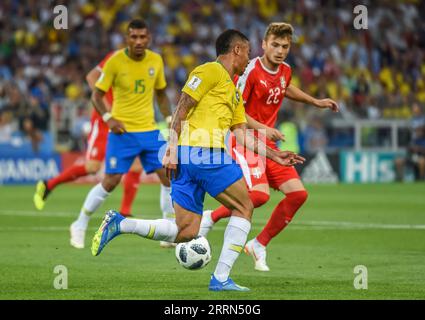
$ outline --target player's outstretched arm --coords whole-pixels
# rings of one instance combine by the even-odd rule
[[[165,155],[162,162],[163,166],[166,170],[166,174],[169,179],[171,179],[177,175],[177,150],[178,142],[182,129],[182,124],[187,118],[188,113],[192,108],[196,106],[197,101],[187,94],[183,92],[178,103],[175,111],[173,114],[171,122],[170,127],[169,139]]]
[[[93,104],[98,112],[102,115],[103,120],[107,123],[112,132],[119,134],[125,132],[125,128],[122,122],[119,121],[113,118],[111,114],[109,113],[107,108],[105,105],[104,100],[105,92],[97,88],[95,88],[92,93],[91,99]]]
[[[304,103],[313,105],[314,106],[320,108],[327,108],[335,112],[339,112],[339,107],[337,103],[333,100],[328,98],[324,99],[317,99],[311,96],[304,92],[300,89],[291,84],[286,88],[286,91],[285,96],[290,99],[293,100]]]
[[[269,147],[259,139],[253,135],[251,131],[247,130],[247,126],[245,122],[240,124],[234,125],[231,129],[236,138],[238,142],[259,155],[264,156],[284,166],[293,166],[293,165],[302,163],[306,160],[304,158],[290,151],[286,151],[276,150]]]
[[[257,130],[261,133],[265,133],[266,137],[270,140],[274,141],[278,141],[280,140],[285,141],[285,138],[283,134],[278,129],[269,127],[259,122],[247,114],[245,114],[247,120],[247,124],[248,128]]]

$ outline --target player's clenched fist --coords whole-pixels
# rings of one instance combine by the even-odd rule
[[[177,156],[177,149],[169,146],[167,148],[164,156],[162,162],[163,167],[166,169],[166,176],[171,180],[177,177],[177,165],[178,161]]]

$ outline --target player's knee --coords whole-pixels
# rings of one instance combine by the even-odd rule
[[[104,189],[108,192],[110,192],[114,190],[116,186],[120,183],[122,175],[120,174],[115,174],[113,175],[105,175],[105,177],[102,182],[102,185]]]
[[[190,227],[185,227],[179,231],[178,235],[176,238],[176,242],[187,242],[193,239],[198,235],[199,231],[198,229]]]
[[[177,219],[176,223],[179,231],[177,236],[175,242],[186,242],[191,240],[197,236],[199,232],[200,222],[199,220],[193,219],[186,219],[182,221]]]
[[[286,195],[290,200],[293,204],[299,207],[304,204],[308,197],[308,192],[305,190],[300,190],[302,191],[297,191],[289,193]]]
[[[94,174],[98,172],[100,170],[101,164],[100,162],[87,162],[85,166],[86,167],[86,171],[90,174]]]
[[[251,219],[254,208],[254,206],[251,200],[249,199],[246,200],[248,201],[243,201],[245,202],[241,203],[239,210],[238,210],[243,217],[249,220]]]
[[[257,208],[263,205],[269,201],[270,197],[271,196],[267,193],[258,191],[253,191],[250,193],[250,197],[253,204],[254,208]]]
[[[161,179],[161,184],[166,187],[170,187],[171,185],[170,181],[167,179],[166,178],[163,182]]]
[[[162,168],[156,171],[156,172],[161,184],[165,186],[165,187],[169,187],[171,186],[170,181],[166,175],[165,170],[166,169]]]

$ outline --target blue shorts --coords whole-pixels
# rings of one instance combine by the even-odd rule
[[[105,161],[105,174],[114,174],[118,173],[122,174],[127,173],[132,163],[137,156],[139,156],[143,166],[144,171],[147,173],[151,173],[162,167],[162,157],[165,152],[165,148],[166,142],[158,130],[152,130],[154,131],[140,132],[126,132],[122,134],[116,134],[112,132],[109,132],[108,136]]]
[[[215,197],[226,189],[231,185],[243,177],[242,171],[240,167],[224,149],[214,149],[197,147],[179,146],[178,153],[178,172],[177,177],[171,181],[171,196],[172,200],[185,209],[202,215],[203,211],[203,205],[206,191],[213,197]]]

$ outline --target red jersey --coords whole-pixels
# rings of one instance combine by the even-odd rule
[[[237,86],[242,93],[244,101],[245,109],[247,114],[259,122],[273,128],[276,123],[278,112],[282,103],[286,90],[290,83],[291,79],[291,67],[284,62],[279,66],[278,70],[273,71],[266,68],[261,61],[260,56],[250,61],[243,75],[235,79]]]
[[[269,70],[261,63],[260,56],[250,61],[243,75],[235,80],[237,86],[242,93],[246,112],[250,116],[257,121],[268,126],[273,128],[276,124],[278,112],[282,103],[287,88],[290,84],[291,78],[291,68],[287,63],[282,63],[276,71]],[[273,188],[278,190],[283,183],[293,179],[300,179],[296,170],[294,167],[284,167],[269,159],[263,159],[250,150],[236,144],[236,139],[233,140],[232,155],[242,167],[247,184],[249,187],[267,183]],[[266,139],[267,146],[277,150],[276,142]],[[239,158],[245,158],[245,165]],[[238,157],[235,151],[239,153]]]
[[[97,70],[101,72],[102,72],[103,67],[109,58],[114,52],[109,52],[104,58],[96,67]],[[112,106],[113,98],[112,88],[111,87],[108,91],[107,93],[106,91],[105,97],[109,104]],[[92,114],[91,118],[92,122],[97,119],[101,120],[103,122],[101,115],[97,112],[95,108],[93,108]]]

